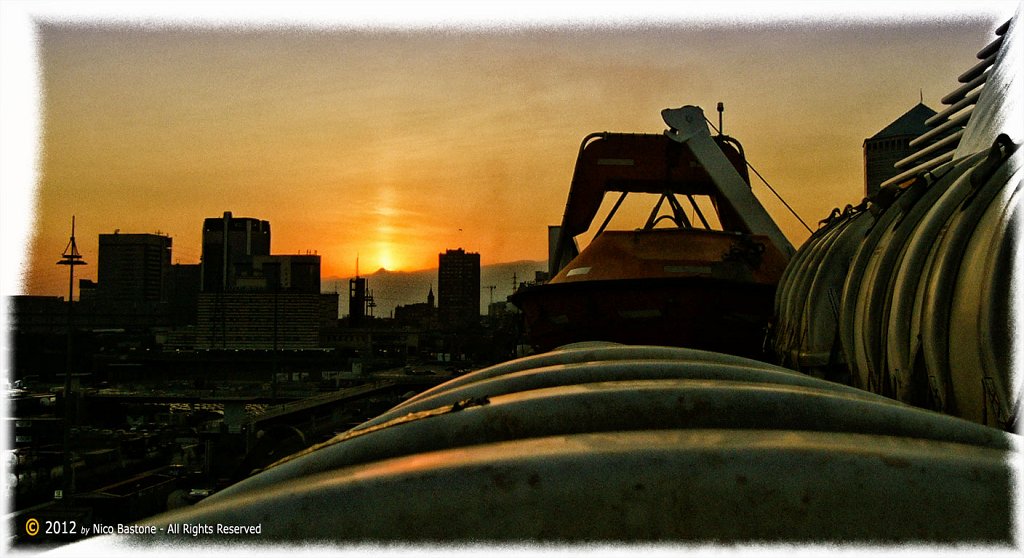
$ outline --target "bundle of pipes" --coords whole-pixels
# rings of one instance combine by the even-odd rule
[[[909,144],[926,146],[896,165],[908,168],[920,159],[930,159],[885,182],[878,195],[844,211],[835,211],[793,257],[777,288],[773,346],[784,366],[848,384],[906,402],[1007,430],[1014,430],[1023,393],[1014,354],[1020,352],[1020,335],[1014,333],[1021,315],[1020,274],[1024,261],[1019,235],[1022,225],[1022,132],[1021,44],[1016,17],[996,31],[999,37],[977,54],[982,61],[960,76],[964,85],[942,100],[951,106],[927,122],[940,125]]]
[[[148,520],[147,525],[192,524],[261,525],[261,540],[320,542],[617,541],[1010,541],[1010,473],[1006,464],[1009,434],[753,360],[690,349],[591,343],[581,344],[479,370],[432,389],[327,442],[290,457],[188,509],[177,510]],[[139,537],[134,543],[155,542],[163,537]]]

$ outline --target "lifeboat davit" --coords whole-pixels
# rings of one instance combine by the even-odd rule
[[[519,289],[510,299],[523,311],[528,338],[537,350],[546,350],[569,343],[592,340],[687,347],[757,358],[761,357],[765,328],[772,316],[776,286],[794,249],[751,191],[744,151],[737,140],[721,134],[711,136],[702,109],[693,105],[661,112],[670,128],[662,134],[597,133],[587,136],[581,145],[562,223],[552,231],[548,282]],[[660,195],[644,226],[631,230],[604,230],[627,195],[640,193]],[[607,192],[621,194],[591,243],[580,253],[576,239],[591,228]]]

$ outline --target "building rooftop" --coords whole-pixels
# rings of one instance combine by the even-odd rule
[[[930,130],[932,128],[925,125],[925,121],[937,112],[922,103],[919,103],[873,136],[868,140],[904,136],[918,136]]]

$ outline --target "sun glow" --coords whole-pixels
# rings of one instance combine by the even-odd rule
[[[395,253],[395,247],[389,242],[385,241],[381,241],[377,243],[376,262],[375,268],[383,268],[389,270],[396,270],[400,266],[400,262]]]
[[[227,211],[272,222],[275,254],[315,249],[324,255],[321,271],[326,278],[354,277],[359,255],[365,276],[381,268],[411,271],[437,268],[439,253],[461,247],[492,263],[546,258],[546,227],[560,222],[581,137],[594,130],[661,133],[660,109],[678,104],[700,104],[713,120],[715,101],[726,102],[726,130],[741,140],[752,162],[805,219],[815,219],[859,196],[863,189],[862,140],[908,109],[923,92],[947,92],[956,60],[970,59],[992,36],[992,22],[1005,17],[971,15],[961,24],[870,25],[833,25],[831,18],[794,25],[672,25],[623,33],[621,29],[469,30],[318,30],[214,27],[35,23],[29,32],[3,35],[29,38],[29,79],[2,81],[46,84],[25,114],[44,117],[37,132],[6,124],[1,132],[40,139],[37,173],[2,184],[37,186],[34,193],[4,191],[3,240],[23,237],[17,229],[32,231],[10,253],[15,293],[66,296],[67,276],[50,260],[67,244],[67,221],[76,213],[79,248],[91,265],[81,270],[81,279],[97,279],[98,235],[119,230],[140,233],[162,230],[173,236],[173,260],[189,264],[200,260],[202,219]],[[757,185],[756,192],[795,244],[807,237],[798,223]],[[14,227],[8,198],[23,194],[31,227]],[[678,75],[717,75],[715,80],[695,80],[680,98]],[[909,49],[898,72],[912,91],[889,86],[896,62]],[[800,108],[783,118],[763,106]],[[643,223],[647,212],[622,224],[630,229]],[[822,28],[828,31],[829,49],[818,45]],[[824,121],[829,121],[827,133],[811,134]],[[500,129],[498,139],[479,134]],[[623,75],[637,86],[622,88]],[[934,71],[949,61],[950,72]]]

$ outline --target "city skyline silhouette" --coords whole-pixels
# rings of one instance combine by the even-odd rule
[[[171,20],[148,26],[41,18],[39,22],[41,145],[38,188],[26,236],[29,247],[17,267],[27,294],[62,294],[62,280],[47,262],[65,239],[68,216],[78,214],[83,252],[95,252],[95,237],[112,231],[163,232],[174,237],[178,263],[198,263],[198,215],[216,215],[227,209],[273,221],[278,229],[274,252],[322,254],[324,277],[352,277],[357,254],[366,268],[405,271],[432,268],[438,250],[460,246],[483,254],[485,264],[546,258],[546,226],[559,222],[580,139],[597,130],[661,133],[660,109],[688,104],[701,105],[711,119],[716,101],[725,102],[724,131],[742,141],[749,159],[807,222],[819,219],[863,189],[862,142],[919,101],[934,104],[1001,15],[984,5],[944,16],[911,9],[901,16],[800,17],[771,11],[737,20],[679,16],[619,25],[603,24],[521,26],[372,28],[329,26],[188,27]],[[808,232],[758,183],[753,189],[794,244],[802,243]]]

